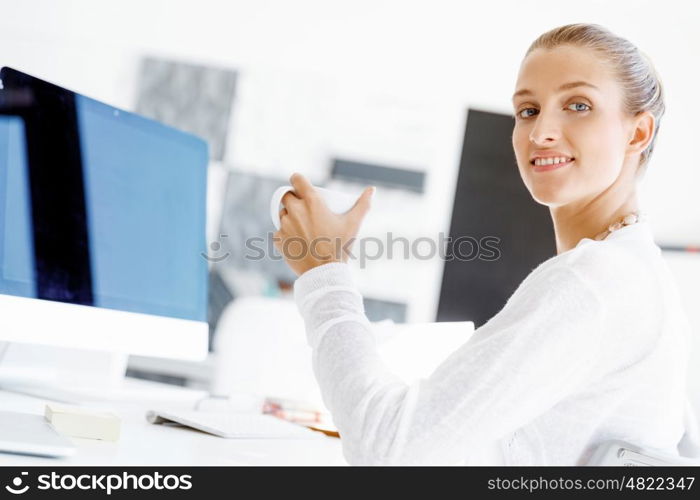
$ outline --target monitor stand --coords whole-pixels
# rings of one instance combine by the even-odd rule
[[[124,400],[123,386],[128,358],[127,354],[64,348],[49,346],[12,343],[8,345],[0,344],[0,353],[8,346],[0,361],[0,390],[25,394],[48,400],[69,404],[82,404],[119,399]]]

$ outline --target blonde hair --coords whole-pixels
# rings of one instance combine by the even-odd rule
[[[538,48],[551,49],[564,45],[569,45],[593,49],[611,66],[623,91],[623,110],[633,116],[648,110],[655,118],[655,122],[652,140],[640,156],[639,171],[644,171],[653,151],[665,107],[662,83],[649,57],[628,40],[616,35],[600,25],[579,23],[561,26],[543,34],[534,41],[526,52],[525,57]]]

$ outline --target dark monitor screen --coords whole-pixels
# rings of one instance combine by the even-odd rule
[[[474,110],[469,110],[452,214],[450,232],[451,242],[461,237],[468,243],[459,251],[464,260],[453,259],[445,262],[437,316],[437,321],[474,321],[476,327],[483,324],[500,310],[525,277],[542,262],[556,254],[553,226],[548,209],[534,201],[520,177],[511,141],[514,124],[514,116]],[[473,241],[484,242],[483,252],[472,251]],[[498,251],[492,251],[487,247],[495,247]]]
[[[206,322],[207,273],[205,231],[206,178],[208,161],[207,144],[198,138],[137,115],[132,114],[6,67],[0,71],[1,88],[0,93],[0,294],[14,295]]]

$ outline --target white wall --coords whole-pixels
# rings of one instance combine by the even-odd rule
[[[688,377],[689,392],[698,417],[700,418],[700,253],[666,252],[665,258],[683,296],[683,304],[695,334],[693,339]]]
[[[282,1],[161,1],[125,0],[117,2],[27,0],[0,0],[0,62],[125,108],[133,108],[139,59],[147,54],[235,68],[241,75],[226,163],[235,167],[286,176],[299,169],[315,180],[322,180],[331,156],[339,155],[428,170],[428,194],[406,213],[396,212],[395,227],[419,234],[435,234],[447,226],[467,106],[508,113],[519,64],[528,44],[544,31],[568,22],[597,22],[632,40],[653,59],[666,84],[667,112],[644,189],[645,205],[660,243],[700,243],[700,205],[697,201],[697,188],[700,184],[700,160],[692,147],[700,133],[700,122],[697,118],[700,41],[700,8],[691,2],[617,1],[563,2],[559,0],[528,2],[509,0],[474,2],[357,0],[350,2],[312,0]],[[441,267],[440,262],[414,263],[410,274],[398,263],[374,262],[361,278],[363,287],[379,295],[387,291],[374,278],[391,276],[391,289],[398,289],[414,305],[411,320],[431,320]],[[368,222],[368,232],[377,230],[377,223]]]

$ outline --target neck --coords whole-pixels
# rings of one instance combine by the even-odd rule
[[[584,237],[592,239],[601,232],[605,231],[610,224],[619,220],[631,213],[638,211],[639,207],[635,188],[622,190],[620,185],[614,184],[604,192],[593,198],[555,207],[549,207],[553,222],[556,240],[557,255],[574,248]]]

